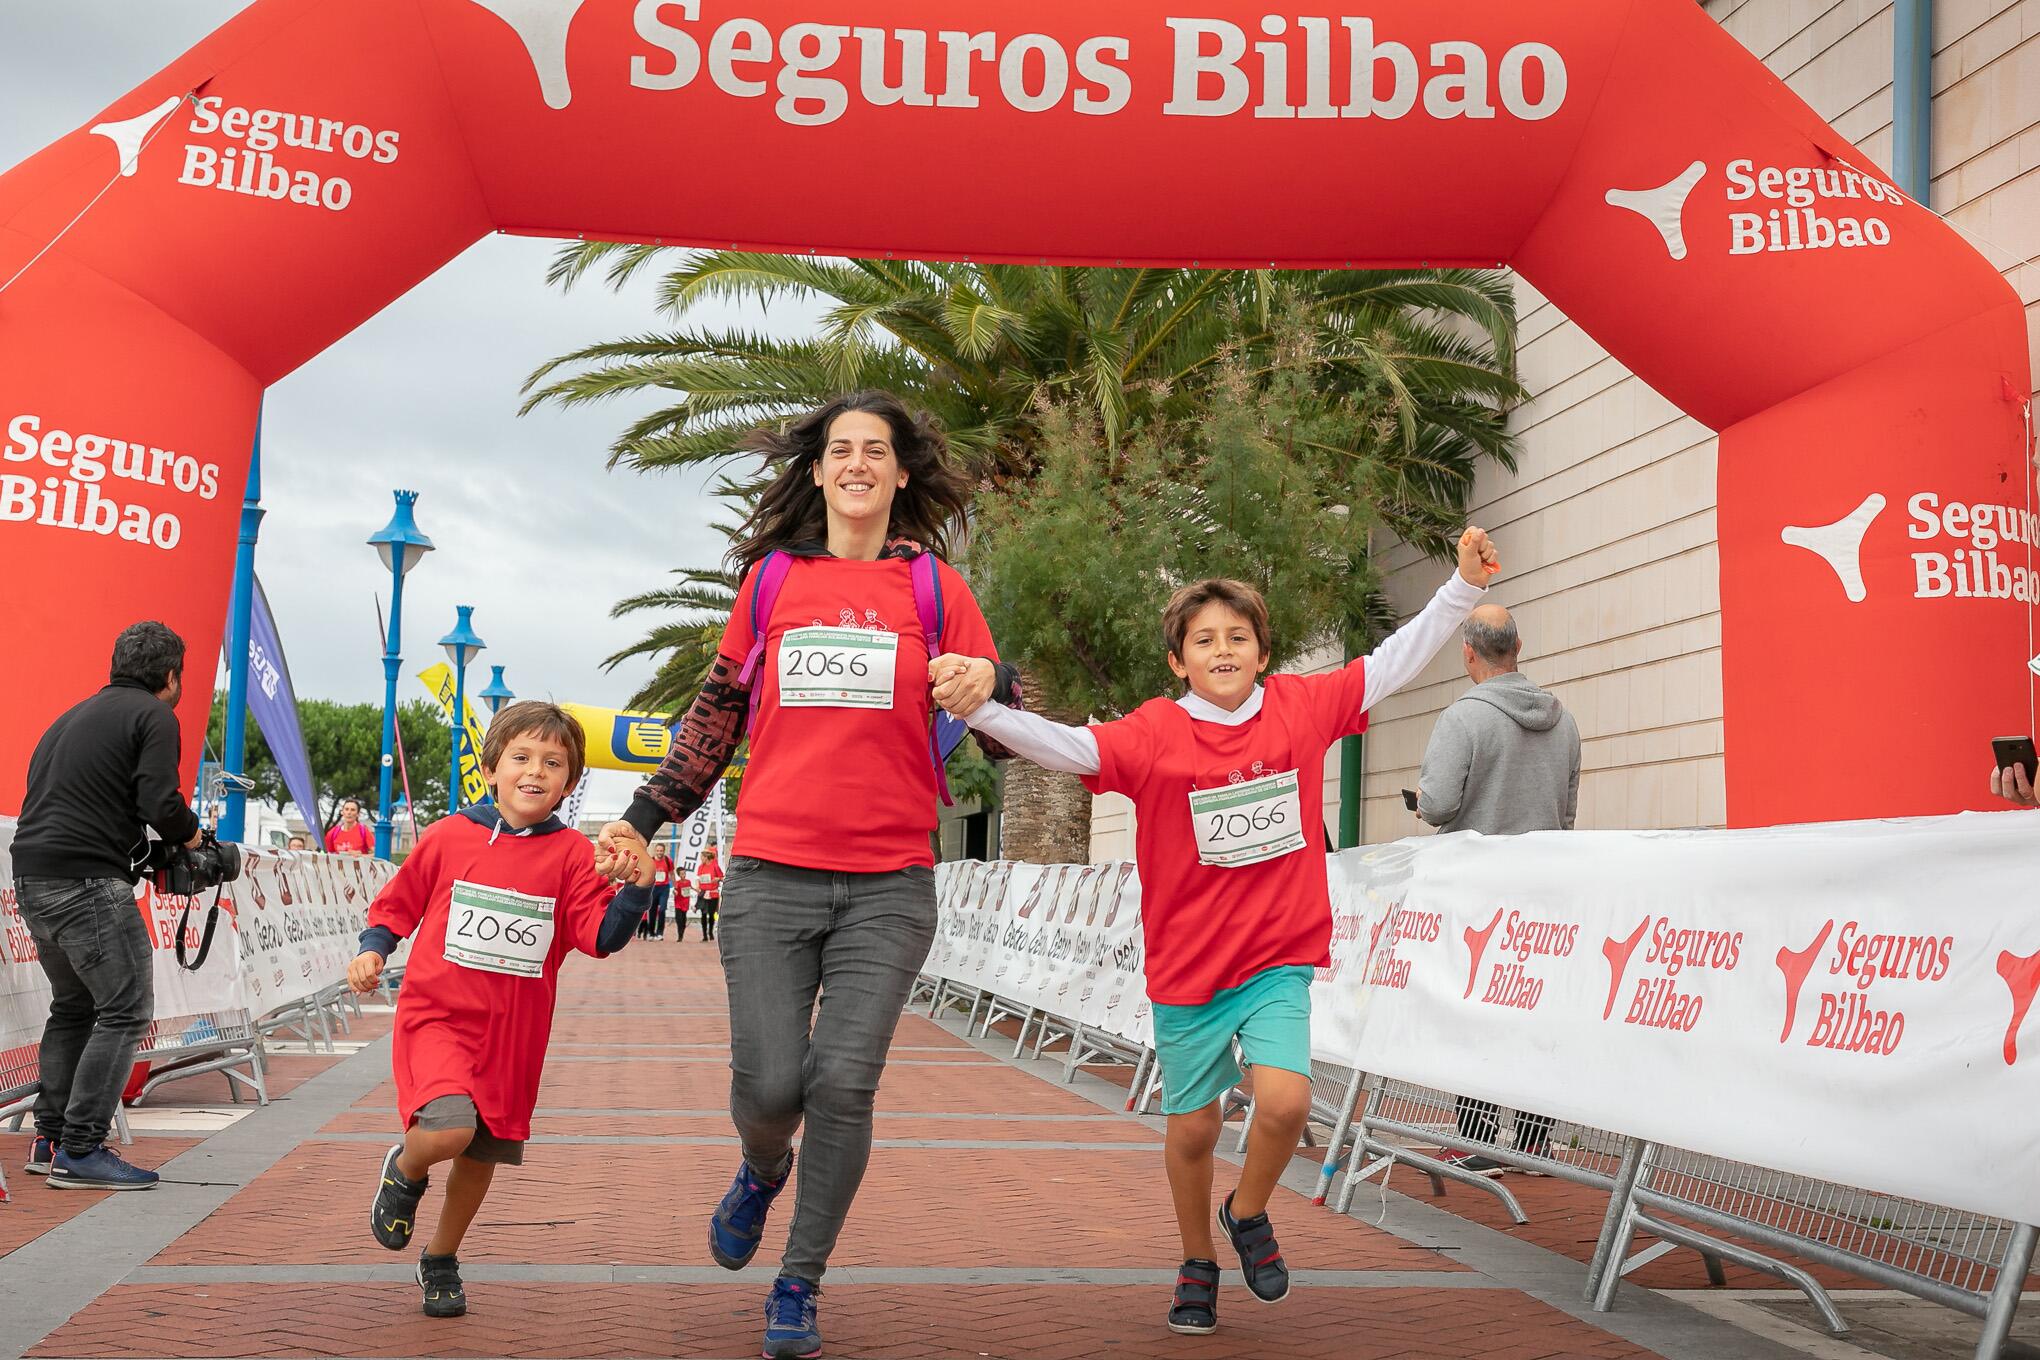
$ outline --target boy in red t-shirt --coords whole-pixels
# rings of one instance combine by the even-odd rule
[[[347,980],[357,993],[375,989],[387,957],[405,935],[414,939],[399,995],[392,1061],[405,1137],[384,1156],[370,1228],[381,1245],[399,1251],[409,1243],[431,1167],[451,1161],[444,1206],[417,1270],[426,1315],[447,1318],[466,1312],[456,1252],[500,1164],[521,1164],[551,1028],[559,968],[570,949],[601,957],[625,946],[650,902],[651,860],[635,855],[633,885],[620,891],[595,870],[593,844],[552,815],[585,768],[581,725],[553,704],[527,701],[509,706],[491,721],[482,752],[483,772],[494,790],[494,806],[473,806],[434,824],[374,902]]]
[[[1370,654],[1326,675],[1258,677],[1270,661],[1266,602],[1250,585],[1220,578],[1178,590],[1163,616],[1169,666],[1189,689],[1180,699],[1154,698],[1121,720],[1076,729],[990,702],[958,715],[1014,752],[1050,769],[1080,774],[1093,792],[1120,792],[1134,800],[1147,982],[1167,1117],[1166,1166],[1185,1254],[1167,1322],[1173,1331],[1200,1334],[1215,1331],[1218,1276],[1210,1221],[1214,1150],[1223,1125],[1222,1097],[1245,1075],[1233,1052],[1235,1041],[1252,1072],[1256,1112],[1241,1179],[1217,1212],[1250,1289],[1264,1303],[1286,1298],[1290,1278],[1266,1211],[1274,1187],[1293,1154],[1310,1112],[1310,986],[1315,968],[1330,964],[1331,913],[1324,861],[1323,761],[1334,741],[1365,729],[1368,709],[1417,675],[1477,604],[1499,561],[1484,531],[1470,527],[1458,543],[1459,569],[1422,612]],[[959,688],[965,659],[944,655],[930,664],[935,699],[946,707]]]

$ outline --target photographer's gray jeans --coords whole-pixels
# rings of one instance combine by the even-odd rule
[[[916,866],[889,873],[841,873],[734,857],[724,880],[719,943],[727,984],[732,1054],[731,1114],[751,1168],[771,1179],[784,1172],[795,1131],[805,1122],[788,1245],[781,1273],[819,1283],[864,1173],[870,1154],[874,1098],[903,1006],[934,937],[937,919],[933,870]]]
[[[40,1089],[33,1112],[37,1131],[75,1158],[91,1153],[105,1141],[139,1045],[153,1018],[153,950],[131,885],[121,879],[18,878],[18,905],[53,991],[50,1014],[40,1045],[38,1077]]]

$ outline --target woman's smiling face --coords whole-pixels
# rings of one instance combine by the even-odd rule
[[[814,465],[814,480],[823,492],[830,519],[859,524],[875,520],[882,524],[889,523],[893,498],[910,480],[898,461],[891,425],[881,416],[862,411],[848,411],[831,423],[821,456]]]

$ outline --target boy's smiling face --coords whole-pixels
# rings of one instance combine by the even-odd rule
[[[1203,606],[1188,622],[1180,654],[1172,652],[1167,659],[1174,674],[1188,682],[1194,693],[1225,710],[1234,712],[1246,700],[1269,659],[1262,654],[1252,622],[1223,602],[1214,601]]]
[[[495,801],[506,822],[516,829],[543,821],[563,799],[572,756],[561,742],[532,733],[518,736],[508,741],[496,765],[484,772],[493,789]]]

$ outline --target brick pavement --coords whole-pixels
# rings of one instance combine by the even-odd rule
[[[722,1107],[727,1081],[719,1049],[727,1033],[713,951],[692,941],[640,943],[613,961],[570,966],[534,1132],[526,1167],[503,1171],[463,1254],[472,1267],[468,1318],[434,1322],[417,1314],[415,1288],[399,1278],[411,1259],[375,1247],[361,1219],[394,1111],[383,1046],[350,1056],[281,1059],[292,1084],[274,1110],[326,1098],[317,1074],[360,1074],[274,1163],[32,1347],[33,1356],[740,1356],[754,1354],[769,1265],[733,1277],[708,1267],[702,1223],[738,1157]],[[871,1170],[835,1260],[822,1315],[831,1355],[883,1357],[1314,1357],[1782,1357],[1790,1352],[1647,1296],[1607,1319],[1578,1316],[1579,1272],[1557,1254],[1521,1280],[1311,1206],[1301,1194],[1280,1189],[1273,1212],[1302,1284],[1280,1308],[1257,1306],[1229,1271],[1216,1337],[1176,1338],[1160,1325],[1177,1256],[1154,1123],[1123,1115],[1106,1087],[1084,1095],[1009,1063],[921,1016],[904,1017],[883,1089]],[[190,1082],[197,1100],[220,1102],[219,1078]],[[783,1240],[784,1214],[769,1227],[763,1264]],[[386,1033],[387,1017],[368,1016],[355,1039]],[[1559,1252],[1576,1216],[1552,1215]],[[174,1141],[150,1138],[137,1152],[145,1163]],[[32,1200],[65,1198],[17,1182]]]

